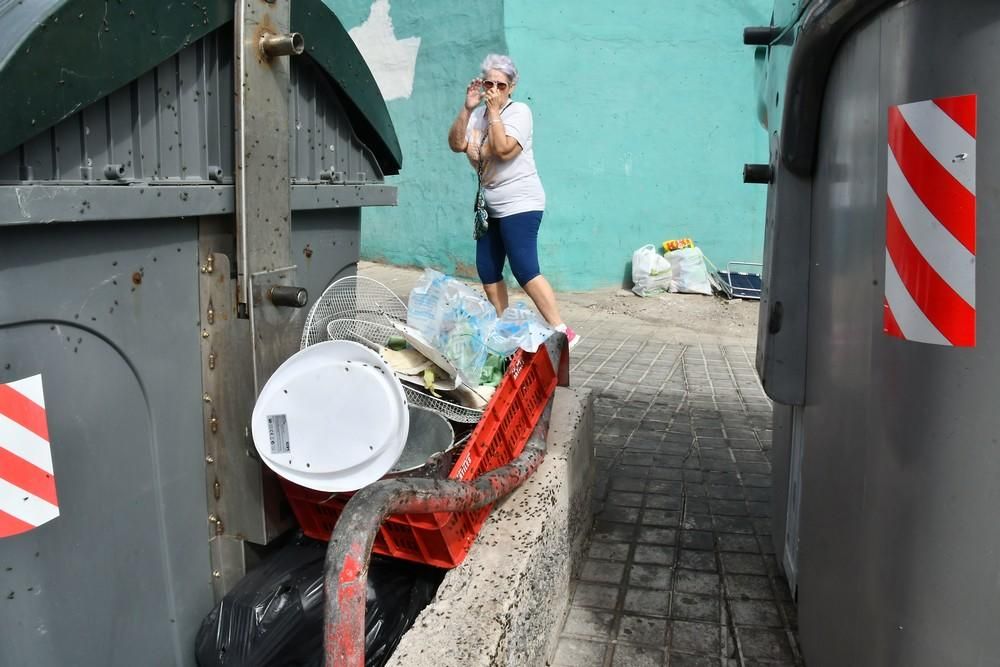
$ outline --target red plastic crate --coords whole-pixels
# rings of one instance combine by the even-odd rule
[[[482,417],[451,470],[449,479],[471,480],[508,463],[522,452],[558,382],[557,372],[543,347],[536,353],[517,352]],[[490,512],[491,505],[477,511],[391,515],[381,526],[373,547],[376,553],[444,568],[453,568],[462,562]],[[349,494],[332,494],[310,490],[282,479],[285,493],[304,533],[314,539],[329,540],[333,528],[349,498]]]

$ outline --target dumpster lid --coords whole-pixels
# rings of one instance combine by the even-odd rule
[[[198,2],[114,2],[96,3],[91,0],[0,0],[0,89],[10,103],[0,126],[0,155],[144,74],[192,43],[233,20],[233,3],[228,0],[202,0]],[[387,107],[370,70],[342,24],[322,0],[293,0],[291,6],[291,29],[304,35],[308,55],[324,70],[343,97],[345,110],[359,139],[372,150],[384,174],[398,174],[402,161],[401,149]]]

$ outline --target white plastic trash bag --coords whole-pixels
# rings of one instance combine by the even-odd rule
[[[685,248],[672,251],[666,255],[673,269],[672,276],[671,292],[691,293],[709,295],[713,294],[712,285],[704,256],[701,250],[696,248]]]
[[[632,266],[633,292],[640,296],[647,296],[669,290],[671,284],[672,270],[670,261],[658,253],[653,245],[646,245],[635,251],[632,257]]]

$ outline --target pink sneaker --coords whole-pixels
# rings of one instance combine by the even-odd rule
[[[571,327],[567,326],[564,331],[565,335],[567,336],[568,342],[568,348],[571,350],[582,340],[580,336],[576,334],[574,330]]]

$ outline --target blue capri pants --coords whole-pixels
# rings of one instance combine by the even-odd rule
[[[540,274],[537,247],[537,238],[543,211],[531,211],[500,218],[489,217],[487,233],[477,241],[476,259],[478,272],[481,282],[487,285],[502,281],[505,259],[509,260],[512,272],[519,285],[523,286]]]

